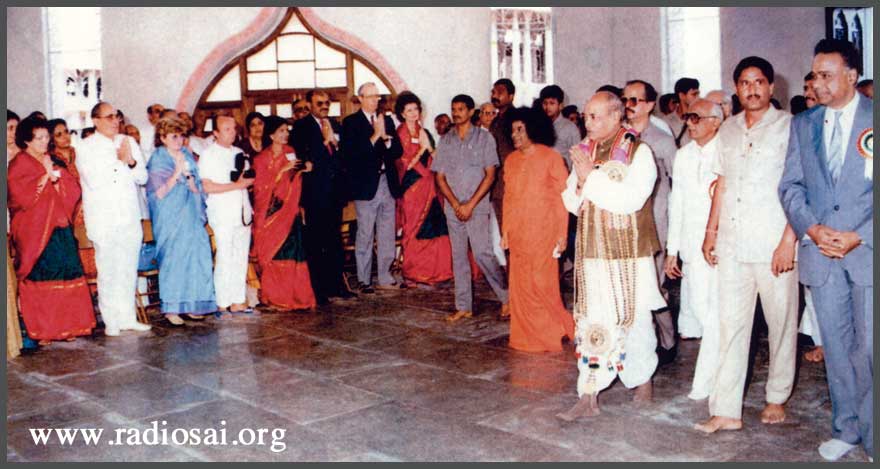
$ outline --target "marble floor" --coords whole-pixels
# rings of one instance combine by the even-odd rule
[[[785,423],[770,426],[759,423],[767,372],[767,338],[756,341],[755,364],[745,401],[744,430],[708,436],[692,430],[692,424],[707,417],[707,403],[686,399],[699,341],[682,342],[678,360],[657,370],[654,378],[655,402],[639,409],[630,402],[631,392],[619,383],[600,394],[601,415],[591,420],[562,426],[553,415],[575,403],[576,368],[572,346],[557,354],[525,354],[507,348],[508,323],[497,320],[498,304],[485,284],[478,286],[474,317],[451,326],[442,319],[452,308],[452,288],[381,293],[358,300],[334,303],[310,313],[260,311],[251,315],[227,315],[173,329],[156,316],[154,330],[108,338],[99,331],[90,338],[54,344],[8,362],[7,457],[10,461],[709,461],[821,461],[815,447],[829,436],[831,410],[823,366],[802,361]],[[47,445],[35,445],[30,429],[104,429],[100,443],[63,445],[51,438]],[[202,444],[173,444],[174,429],[197,430]],[[866,461],[861,448],[851,451],[843,461]],[[168,444],[150,444],[149,434],[166,434]],[[207,438],[225,432],[226,441]]]

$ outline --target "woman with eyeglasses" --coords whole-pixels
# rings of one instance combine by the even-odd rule
[[[191,320],[202,320],[205,314],[217,312],[213,278],[213,263],[209,237],[205,228],[207,221],[205,203],[206,197],[194,157],[183,144],[187,128],[183,121],[174,116],[158,120],[155,129],[155,149],[147,165],[149,177],[146,186],[159,267],[159,288],[162,312],[172,326],[182,326],[184,322],[182,315]]]
[[[54,340],[72,340],[79,336],[90,334],[96,323],[91,297],[84,274],[72,228],[74,215],[80,200],[81,190],[78,182],[68,169],[65,162],[51,155],[48,150],[50,138],[46,120],[27,118],[18,125],[15,138],[17,146],[24,149],[13,158],[8,167],[8,201],[11,218],[10,230],[16,254],[15,267],[18,282],[19,304],[29,337],[45,345]]]
[[[402,196],[398,201],[398,225],[402,227],[402,275],[408,281],[431,285],[453,278],[451,249],[446,221],[431,169],[432,155],[435,148],[433,138],[421,125],[421,100],[414,94],[406,91],[398,96],[395,106],[395,112],[402,123],[398,126],[397,131],[403,150],[402,156],[395,162],[401,182]]]
[[[312,171],[312,162],[302,162],[288,144],[289,133],[286,120],[277,116],[266,117],[264,150],[257,155],[254,162],[256,173],[254,185],[254,247],[260,266],[261,299],[263,303],[277,309],[294,310],[315,308],[316,299],[312,288],[303,240],[304,216],[300,203],[302,187],[302,173]]]

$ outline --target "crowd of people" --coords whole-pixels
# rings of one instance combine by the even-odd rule
[[[848,41],[822,40],[816,45],[803,96],[791,99],[792,114],[773,102],[774,68],[765,58],[743,58],[732,72],[733,96],[716,89],[702,96],[697,78],[678,79],[671,95],[659,96],[653,85],[638,79],[599,88],[579,113],[556,84],[545,87],[530,107],[514,107],[516,87],[508,78],[494,82],[489,101],[479,106],[465,93],[451,99],[450,112],[434,118],[435,138],[423,125],[421,99],[408,90],[386,101],[372,82],[357,88],[357,110],[339,122],[329,117],[330,97],[318,88],[293,103],[293,119],[249,113],[240,127],[233,116],[213,115],[210,136],[201,137],[189,113],[149,106],[149,127],[126,126],[123,114],[107,101],[91,110],[94,131],[74,145],[65,122],[35,113],[23,119],[8,110],[7,131],[9,228],[16,292],[25,337],[45,343],[91,334],[97,324],[85,273],[96,271],[98,305],[106,336],[151,329],[136,320],[135,299],[143,220],[149,218],[156,243],[161,311],[170,325],[179,326],[217,312],[248,313],[256,303],[281,310],[303,310],[376,293],[453,281],[455,310],[446,318],[451,324],[474,316],[472,282],[484,276],[500,303],[499,319],[510,319],[510,348],[530,352],[553,352],[573,341],[578,359],[577,404],[556,417],[568,422],[600,413],[597,395],[619,377],[638,403],[652,400],[652,378],[658,366],[674,360],[679,340],[702,339],[688,398],[707,401],[711,418],[694,426],[705,433],[742,428],[742,404],[757,297],[768,327],[770,365],[762,423],[783,423],[795,376],[800,280],[808,303],[801,323],[817,346],[806,358],[825,362],[833,407],[832,438],[818,448],[824,459],[835,460],[860,443],[873,458],[872,350],[873,175],[872,82],[856,83],[861,71],[860,55]],[[354,247],[356,283],[343,280],[342,212],[353,200],[357,219]],[[562,275],[573,269],[574,311],[566,309],[559,286]],[[95,245],[93,259],[77,248],[78,229]],[[7,332],[20,326],[14,311],[8,315]],[[258,284],[259,299],[248,297]],[[680,278],[680,296],[671,286]],[[401,275],[391,270],[397,258]]]

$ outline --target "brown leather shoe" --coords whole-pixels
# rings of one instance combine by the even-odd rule
[[[473,315],[471,311],[459,310],[449,315],[444,319],[448,322],[453,323],[461,319],[466,318],[471,318]]]

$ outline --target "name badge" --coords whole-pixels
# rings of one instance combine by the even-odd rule
[[[411,138],[411,140],[410,140],[412,144],[419,144],[420,142],[418,138]]]
[[[288,161],[293,161],[297,159],[297,157],[295,153],[288,153],[284,155],[286,157]]]

